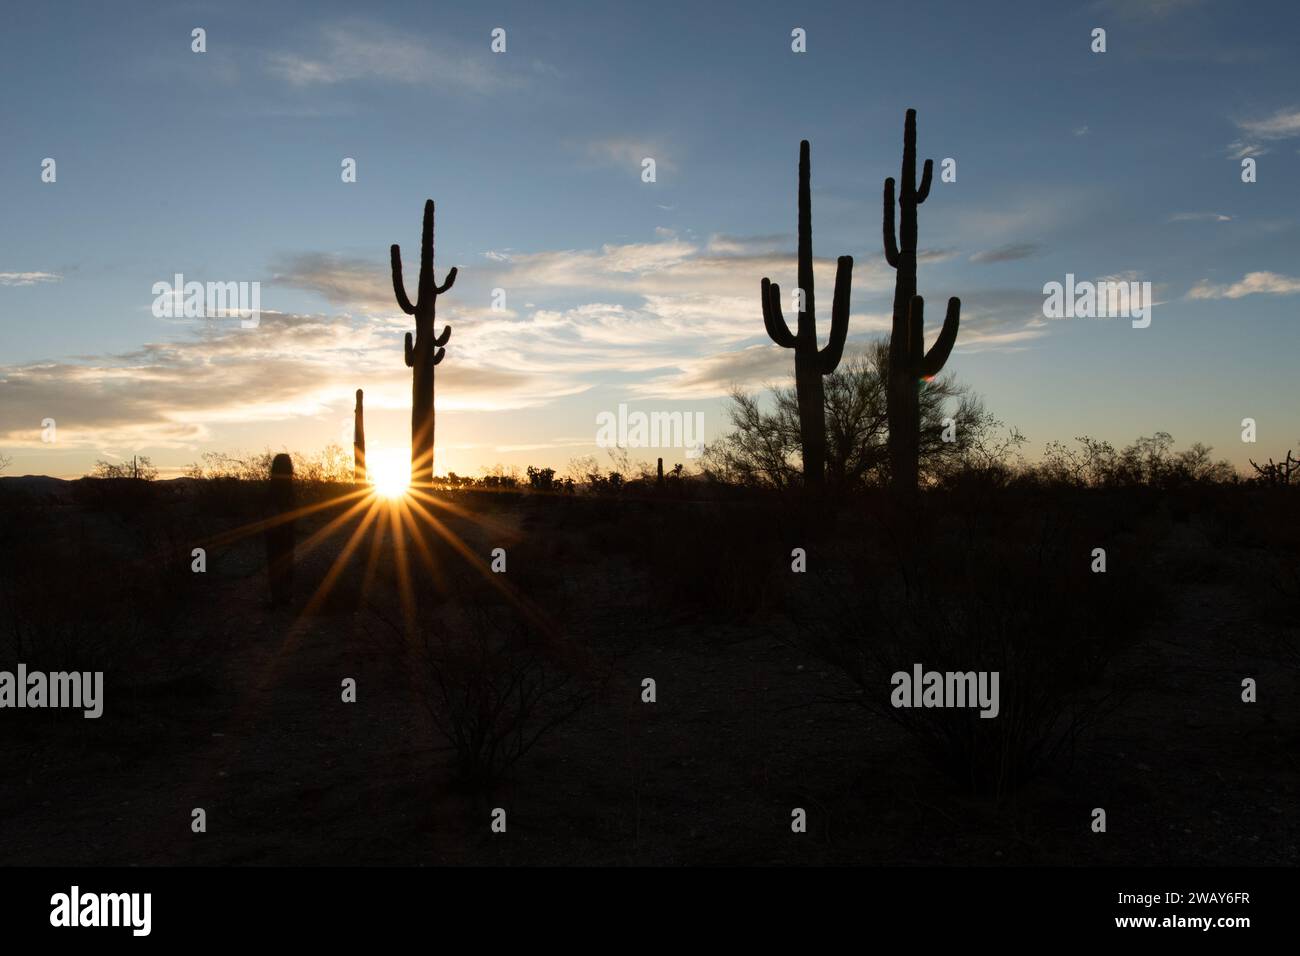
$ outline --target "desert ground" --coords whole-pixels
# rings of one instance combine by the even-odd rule
[[[0,666],[105,671],[104,716],[91,720],[74,711],[12,710],[0,726],[0,857],[6,864],[666,864],[836,864],[1295,865],[1300,534],[1294,493],[1244,486],[1185,491],[960,489],[928,493],[905,515],[883,496],[816,505],[688,487],[627,489],[618,496],[434,489],[415,508],[435,517],[404,525],[398,505],[332,486],[303,492],[292,603],[270,606],[263,535],[264,493],[256,482],[0,480]],[[889,712],[889,673],[917,662],[940,667],[996,666],[1003,673],[1001,719],[983,722],[972,713]],[[498,757],[538,736],[516,761],[496,767],[482,756],[496,742]],[[1092,548],[1107,549],[1106,573],[1090,570]],[[792,549],[805,549],[807,571],[792,572]],[[1257,701],[1242,701],[1242,679],[1257,681]],[[807,832],[792,832],[793,809],[805,809]],[[206,571],[193,571],[192,548],[205,547]],[[1093,832],[1093,809],[1106,809],[1106,832]],[[494,809],[506,810],[506,833],[492,831]],[[506,570],[492,571],[493,548],[505,549]],[[205,810],[206,831],[193,832],[194,809]],[[355,702],[344,702],[344,680],[355,680]]]

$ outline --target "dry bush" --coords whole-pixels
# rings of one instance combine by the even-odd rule
[[[422,642],[423,682],[422,699],[435,727],[453,751],[456,783],[475,789],[491,786],[550,732],[579,712],[595,695],[580,653],[573,647],[563,648],[545,635],[548,628],[517,609],[465,601],[454,625],[436,620],[424,629]]]
[[[1000,799],[1072,749],[1082,733],[1116,704],[1128,679],[1107,674],[1107,665],[1157,609],[1161,599],[1136,561],[1137,546],[1108,545],[1109,572],[1092,574],[1087,556],[1098,537],[1060,516],[1045,513],[995,530],[983,522],[897,518],[877,546],[868,545],[854,563],[855,574],[822,577],[825,614],[803,618],[807,643],[815,653],[841,668],[861,690],[852,702],[900,726],[931,762],[973,792]],[[1000,712],[996,718],[980,718],[978,708],[893,708],[891,674],[911,673],[914,663],[929,671],[999,671]]]

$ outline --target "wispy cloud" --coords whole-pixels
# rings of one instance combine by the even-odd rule
[[[996,263],[1026,259],[1036,254],[1040,248],[1037,243],[1029,242],[1003,245],[993,249],[982,251],[970,256],[969,262],[983,264]]]
[[[0,285],[7,286],[28,286],[43,283],[57,282],[63,280],[60,274],[41,272],[0,272]]]
[[[366,311],[396,312],[391,277],[378,262],[321,253],[303,253],[295,255],[282,256],[273,263],[273,283],[305,289],[315,292],[334,305],[353,306]]]
[[[764,336],[761,343],[727,351],[687,356],[673,355],[664,368],[631,385],[629,390],[643,398],[666,399],[703,399],[726,395],[734,388],[751,389],[786,383],[793,371],[789,351],[774,347]],[[1029,347],[1032,342],[1048,334],[1048,324],[1042,317],[1042,296],[1017,290],[992,290],[963,298],[962,331],[957,350],[967,354],[986,351],[1014,351]],[[846,356],[864,349],[872,339],[890,333],[892,316],[888,311],[851,313]],[[937,337],[942,322],[934,322],[927,330],[927,343]]]
[[[788,235],[771,234],[759,236],[739,237],[722,234],[713,234],[709,239],[707,248],[710,253],[721,255],[735,255],[777,252],[786,248],[790,240]]]
[[[1290,295],[1300,293],[1300,279],[1265,271],[1249,273],[1236,282],[1228,284],[1214,284],[1206,280],[1199,280],[1187,294],[1188,299],[1236,299],[1255,294]]]
[[[722,395],[734,384],[759,385],[775,370],[788,372],[789,356],[769,343],[762,324],[758,293],[764,275],[793,292],[797,264],[787,236],[712,236],[703,243],[668,234],[654,241],[525,253],[491,250],[482,264],[466,271],[440,312],[453,327],[458,358],[479,367],[499,369],[522,376],[593,385],[615,381],[633,393],[667,398]],[[286,260],[276,279],[317,292],[336,304],[372,313],[386,328],[408,322],[394,307],[383,262],[355,262],[332,256],[306,255]],[[978,296],[968,298],[963,327],[963,346],[993,348],[1014,343],[1041,310],[1041,296],[1024,300],[1000,293],[986,305]],[[852,342],[889,330],[888,304],[896,276],[878,255],[854,265],[854,300],[877,298],[883,304],[879,312],[854,312],[849,323]],[[814,273],[822,338],[829,332],[829,305],[836,269],[835,259],[815,258]],[[510,312],[467,306],[479,288],[505,288],[511,303],[541,302]],[[950,252],[926,250],[918,258],[931,265],[952,257]],[[578,304],[557,306],[550,303],[577,298]],[[549,385],[542,390],[549,400],[556,392]]]
[[[631,137],[611,137],[588,142],[582,148],[588,160],[595,163],[634,170],[639,176],[644,158],[653,158],[657,169],[672,171],[677,169],[675,151],[669,145],[660,140]]]
[[[1270,115],[1254,119],[1238,120],[1236,124],[1241,132],[1240,137],[1228,145],[1229,157],[1239,160],[1248,156],[1260,156],[1270,152],[1269,148],[1265,143],[1293,138],[1300,136],[1300,108],[1291,107],[1279,110]]]
[[[1232,221],[1233,217],[1225,214],[1205,212],[1176,213],[1167,220],[1171,223],[1180,222],[1197,222],[1201,221],[1220,222],[1227,222]]]
[[[485,42],[480,52],[439,39],[415,39],[376,23],[357,18],[320,26],[309,51],[281,51],[269,54],[266,65],[269,71],[295,87],[309,87],[367,80],[407,85],[446,88],[481,94],[520,84],[519,78],[502,67],[503,57],[493,58]]]
[[[1253,136],[1265,139],[1279,139],[1300,136],[1300,107],[1280,110],[1272,115],[1259,119],[1238,122],[1239,127]]]
[[[46,362],[0,367],[0,437],[11,444],[40,444],[38,421],[49,416],[58,422],[60,445],[93,448],[184,447],[211,440],[222,426],[243,426],[256,422],[329,420],[350,404],[357,381],[365,381],[368,407],[400,409],[409,406],[410,374],[401,361],[401,338],[383,322],[314,315],[297,315],[263,311],[258,328],[245,330],[236,323],[204,326],[178,342],[150,344],[132,352],[87,357],[78,361]],[[450,409],[499,410],[544,404],[557,396],[582,392],[586,385],[549,371],[546,375],[478,365],[464,354],[439,368],[439,380],[448,386],[439,406]]]

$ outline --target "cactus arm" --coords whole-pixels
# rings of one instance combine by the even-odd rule
[[[410,302],[404,288],[399,244],[393,244],[390,250],[392,277],[394,290],[399,306],[403,312],[409,315],[415,313],[415,308]]]
[[[916,201],[917,205],[922,204],[929,195],[932,179],[933,164],[932,160],[928,159],[924,163],[922,181],[920,186],[916,194]]]
[[[919,374],[927,378],[937,375],[943,368],[955,343],[958,332],[960,313],[960,299],[952,296],[948,303],[945,319],[938,339],[920,363]]]
[[[443,333],[434,340],[435,347],[440,347],[446,345],[449,339],[452,330],[448,324],[444,328]]]
[[[443,284],[435,287],[435,293],[440,295],[449,290],[453,285],[458,273],[457,267],[453,267],[446,276]]]
[[[828,375],[835,371],[841,359],[847,335],[849,320],[849,303],[851,287],[853,260],[851,256],[843,256],[838,259],[832,309],[832,324],[828,344],[818,354],[821,374]]]
[[[778,345],[785,348],[795,348],[796,340],[783,317],[780,302],[780,286],[764,278],[761,283],[761,297],[765,327],[771,339]]]
[[[920,370],[924,354],[924,299],[920,294],[912,296],[909,303],[905,332],[906,364],[909,374],[915,377],[922,377]]]
[[[413,367],[414,363],[414,356],[412,334],[408,331],[405,335],[405,364],[409,367]]]
[[[887,262],[892,267],[897,268],[899,263],[899,253],[895,233],[895,215],[894,211],[895,199],[894,189],[895,185],[895,180],[891,177],[885,180],[883,200],[884,209],[883,224],[883,231],[884,249]]]
[[[445,348],[438,348],[435,353],[432,364],[435,366],[441,362],[445,356]]]

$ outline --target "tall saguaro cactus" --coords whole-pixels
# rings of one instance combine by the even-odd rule
[[[354,482],[363,483],[366,479],[363,389],[356,389],[356,403],[354,411]]]
[[[774,343],[795,351],[796,391],[800,422],[804,483],[807,488],[819,488],[824,484],[826,448],[823,376],[831,374],[840,363],[847,333],[853,260],[849,255],[838,258],[832,310],[832,323],[828,345],[818,349],[814,301],[813,257],[811,243],[810,150],[808,140],[800,143],[798,200],[798,284],[800,292],[797,332],[791,332],[782,314],[779,285],[764,277],[761,282],[761,298],[765,327]]]
[[[413,371],[411,430],[412,483],[416,487],[430,487],[433,479],[435,429],[434,370],[444,357],[451,330],[448,324],[439,336],[434,336],[436,298],[451,288],[457,276],[457,267],[451,268],[441,286],[435,282],[433,263],[434,201],[426,200],[424,209],[421,248],[421,263],[416,303],[412,305],[404,288],[399,244],[391,245],[391,262],[394,291],[400,308],[407,314],[415,316],[416,328],[414,339],[409,331],[405,337],[405,362]]]
[[[925,159],[920,187],[916,185],[916,110],[906,111],[901,182],[898,195],[899,229],[895,239],[895,182],[892,177],[885,179],[883,201],[883,237],[886,260],[897,270],[889,354],[888,417],[888,440],[893,488],[909,494],[917,490],[920,441],[920,381],[936,376],[943,368],[957,337],[961,300],[950,297],[942,330],[929,352],[924,351],[923,300],[917,293],[917,208],[930,195],[933,167],[932,160]]]

